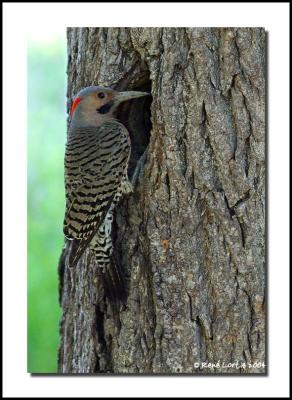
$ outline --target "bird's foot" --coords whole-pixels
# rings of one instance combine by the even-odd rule
[[[124,195],[131,194],[133,191],[133,186],[130,180],[129,180],[128,176],[125,176],[125,177],[122,182],[122,192]]]

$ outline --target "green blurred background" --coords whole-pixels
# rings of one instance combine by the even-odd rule
[[[56,35],[42,38],[37,35],[29,39],[28,46],[28,372],[35,373],[52,373],[57,372],[57,354],[59,342],[59,332],[60,308],[58,302],[58,284],[57,265],[63,242],[62,226],[64,211],[64,205],[63,160],[66,135],[66,41],[65,32],[62,36]]]

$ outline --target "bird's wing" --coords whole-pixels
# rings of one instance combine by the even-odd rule
[[[112,203],[126,169],[130,152],[130,145],[127,132],[125,128],[122,124],[115,122],[103,124],[100,128],[92,127],[76,129],[69,137],[66,147],[65,163],[66,209],[64,221],[64,234],[69,240],[73,240],[71,247],[71,254],[69,259],[74,266],[76,264],[97,231]]]

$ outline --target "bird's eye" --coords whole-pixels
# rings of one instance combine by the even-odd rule
[[[100,93],[99,92],[97,96],[99,96],[97,97],[101,99],[105,98],[105,93],[101,92]]]

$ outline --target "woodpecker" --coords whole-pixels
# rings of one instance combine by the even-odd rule
[[[66,206],[63,229],[65,236],[71,243],[69,252],[68,263],[70,267],[75,267],[85,250],[89,247],[96,260],[97,266],[104,276],[108,286],[118,286],[121,280],[119,273],[112,259],[112,241],[111,232],[113,217],[113,211],[121,196],[131,191],[131,184],[127,175],[127,170],[131,149],[130,135],[125,126],[116,119],[115,114],[118,105],[122,102],[148,95],[148,93],[135,91],[118,92],[110,88],[99,86],[89,86],[78,92],[73,101],[70,113],[71,120],[67,140],[65,154],[65,180]]]

